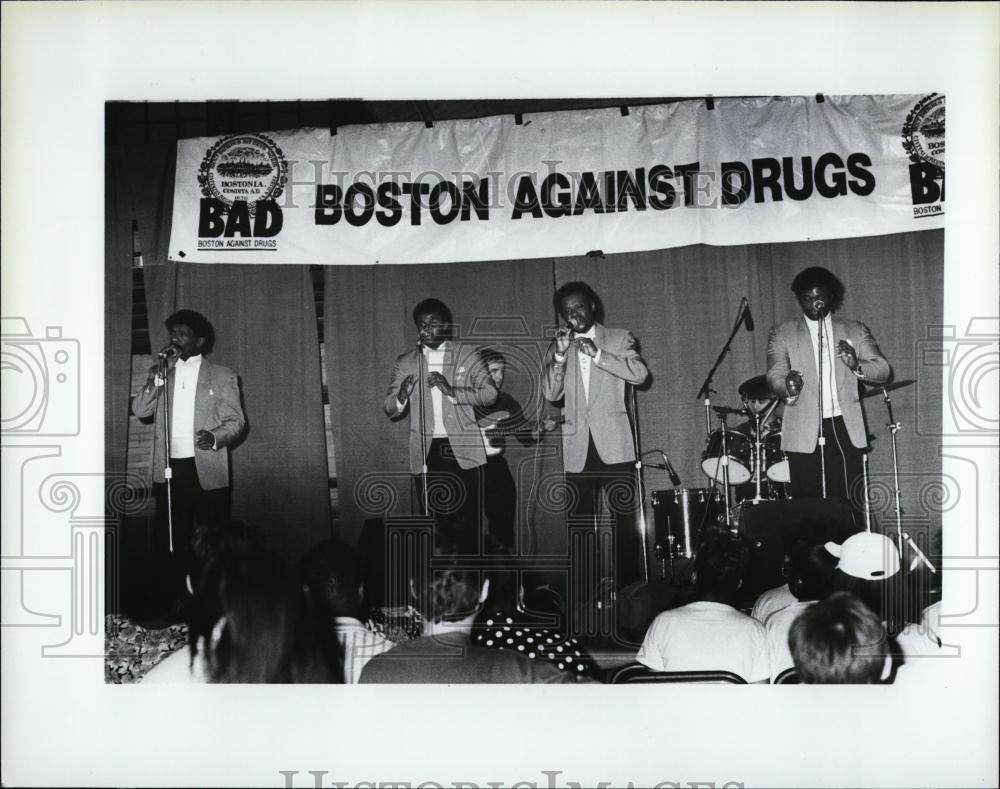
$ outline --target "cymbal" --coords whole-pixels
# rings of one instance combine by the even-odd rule
[[[909,386],[915,383],[915,379],[909,379],[905,380],[897,381],[884,385],[867,385],[868,387],[861,395],[862,399],[881,395],[884,391],[892,391]]]
[[[758,375],[746,380],[739,386],[738,391],[741,397],[748,399],[761,400],[769,400],[775,397],[768,385],[765,375]]]

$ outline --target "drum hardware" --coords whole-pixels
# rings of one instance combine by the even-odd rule
[[[665,553],[673,571],[673,560],[682,558],[693,559],[701,529],[711,516],[718,517],[721,494],[717,487],[690,489],[667,489],[652,492],[651,499],[653,507],[657,549],[660,556]]]
[[[710,436],[712,431],[711,413],[712,409],[711,400],[711,385],[714,374],[728,353],[734,338],[741,326],[745,324],[748,331],[753,331],[753,324],[750,316],[749,301],[743,296],[731,331],[721,351],[696,395],[696,399],[703,400],[705,408],[706,434]],[[720,463],[723,479],[726,509],[725,510],[727,527],[732,530],[733,526],[730,510],[730,485],[728,455],[728,448],[726,438],[726,414],[718,414],[722,423],[722,454],[720,458]]]
[[[728,468],[729,484],[738,485],[748,482],[752,475],[752,441],[744,434],[726,428],[725,432],[717,430],[709,435],[702,456],[701,467],[704,474],[710,479],[716,482],[725,482],[724,466]]]
[[[874,396],[880,390],[887,409],[889,421],[885,427],[889,431],[892,457],[896,526],[898,545],[901,554],[904,541],[915,552],[916,556],[911,565],[911,570],[921,561],[931,572],[936,573],[936,569],[914,542],[908,533],[903,530],[901,524],[901,493],[899,485],[898,454],[896,434],[901,428],[902,424],[894,419],[889,391],[911,385],[913,380],[905,380],[888,385],[884,385],[865,392],[862,397]],[[867,462],[864,463],[865,477],[866,526],[870,532],[870,523],[867,517],[868,497]],[[864,457],[867,461],[867,452]]]

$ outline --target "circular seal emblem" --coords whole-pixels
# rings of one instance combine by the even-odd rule
[[[923,161],[944,170],[945,164],[945,97],[935,92],[922,98],[912,109],[907,116],[902,129],[903,148],[914,163]]]
[[[280,147],[268,135],[256,134],[231,135],[217,141],[206,153],[199,168],[198,179],[202,196],[218,199],[225,205],[225,214],[236,200],[247,202],[250,213],[254,215],[257,201],[276,200],[282,193],[287,181],[288,164]]]

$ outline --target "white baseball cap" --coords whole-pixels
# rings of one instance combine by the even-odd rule
[[[895,575],[900,570],[900,560],[898,550],[893,542],[886,536],[871,532],[861,532],[850,537],[840,546],[828,542],[825,547],[832,554],[839,557],[837,568],[849,576],[868,580],[882,580]]]

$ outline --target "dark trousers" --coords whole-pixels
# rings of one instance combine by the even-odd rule
[[[614,545],[615,555],[614,566],[615,580],[619,586],[625,586],[640,578],[640,546],[636,522],[639,503],[637,498],[634,463],[630,462],[607,464],[601,458],[590,436],[586,463],[583,472],[566,472],[566,481],[571,490],[572,502],[568,515],[571,528],[592,525],[601,508],[602,493],[608,502],[608,512],[614,532]]]
[[[171,567],[170,574],[172,595],[182,595],[186,589],[186,577],[192,567],[192,538],[195,525],[226,524],[230,519],[230,488],[210,490],[203,489],[198,478],[194,458],[171,459],[173,474],[171,485],[171,504],[174,552],[171,556]],[[167,530],[167,509],[166,483],[154,485],[159,517],[162,519],[164,535]]]
[[[826,487],[826,498],[841,498],[849,502],[856,518],[863,518],[864,513],[863,452],[852,444],[842,417],[823,419],[823,434],[826,439],[825,451]],[[820,498],[822,493],[820,448],[811,453],[788,452],[791,494],[793,498]]]
[[[514,537],[517,494],[515,482],[505,457],[501,454],[488,457],[483,473],[484,481],[484,509],[490,534],[500,543],[508,547],[514,548]]]
[[[436,529],[435,542],[441,545],[452,545],[461,553],[478,553],[481,524],[480,505],[481,467],[466,469],[461,467],[454,455],[450,442],[447,438],[434,438],[430,443],[427,456],[428,514],[439,520],[451,521],[452,528],[441,531]],[[416,476],[416,486],[421,508],[423,504],[423,489],[421,475]]]

